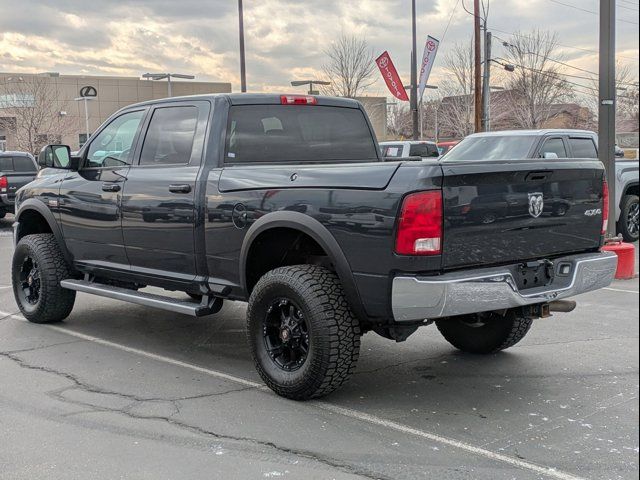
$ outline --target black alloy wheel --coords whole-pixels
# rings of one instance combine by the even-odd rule
[[[264,321],[263,332],[263,337],[268,354],[277,367],[288,372],[299,370],[306,360],[309,352],[309,329],[301,309],[293,300],[286,298],[280,298],[273,301],[268,308]]]

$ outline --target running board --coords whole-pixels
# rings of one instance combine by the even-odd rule
[[[174,299],[174,298],[107,285],[83,280],[67,279],[60,282],[61,287],[68,289],[123,301],[136,304],[152,307],[196,317],[200,317],[217,313],[222,307],[222,299],[217,297],[203,296],[202,302],[198,303],[195,301]]]

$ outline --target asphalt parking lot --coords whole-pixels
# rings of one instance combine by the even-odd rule
[[[10,284],[11,220],[0,220],[0,361],[0,479],[86,479],[99,478],[160,479],[220,478],[229,479],[278,478],[303,479],[419,479],[638,478],[639,427],[638,422],[638,279],[614,283],[611,288],[580,297],[577,311],[537,321],[528,336],[517,346],[496,356],[480,357],[459,353],[441,338],[434,327],[425,327],[404,343],[396,344],[369,333],[364,338],[357,372],[344,388],[324,400],[298,403],[281,399],[262,386],[252,364],[244,335],[244,304],[228,303],[218,315],[198,319],[80,294],[71,317],[53,327],[30,324],[19,317]]]

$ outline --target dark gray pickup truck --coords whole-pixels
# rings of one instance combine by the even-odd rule
[[[35,179],[38,172],[37,165],[34,158],[31,154],[23,152],[4,151],[0,151],[0,218],[4,218],[7,213],[13,213],[15,197],[17,190]]]
[[[610,285],[617,264],[615,255],[601,251],[607,192],[602,163],[594,159],[512,160],[506,150],[501,158],[457,161],[384,162],[370,124],[360,104],[354,100],[311,96],[230,94],[167,99],[130,106],[114,114],[73,157],[67,146],[45,146],[38,160],[42,166],[63,169],[59,174],[43,176],[18,192],[12,276],[16,301],[27,320],[39,323],[61,321],[70,314],[78,291],[196,316],[217,313],[224,300],[247,301],[247,336],[258,372],[270,388],[287,398],[304,399],[325,395],[343,384],[355,367],[362,334],[368,331],[402,342],[420,326],[434,323],[447,340],[462,351],[485,354],[511,347],[527,333],[534,319],[572,308],[573,303],[562,299]],[[146,286],[186,293],[181,299],[163,292]],[[486,223],[486,213],[493,211],[492,222]]]

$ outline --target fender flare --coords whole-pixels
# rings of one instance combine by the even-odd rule
[[[262,233],[273,228],[290,228],[306,234],[319,244],[328,255],[344,288],[345,294],[353,312],[360,319],[366,319],[366,315],[358,292],[353,274],[347,259],[335,238],[325,226],[311,216],[299,212],[289,211],[277,211],[265,215],[252,224],[244,238],[240,253],[240,284],[247,297],[249,293],[246,276],[246,267],[248,255],[251,247],[256,238]]]
[[[28,199],[20,204],[19,211],[16,212],[15,219],[16,224],[15,241],[17,242],[21,221],[21,217],[26,211],[31,210],[38,212],[44,218],[62,251],[65,259],[69,265],[73,265],[73,258],[66,246],[61,229],[53,214],[42,201],[34,199]]]

